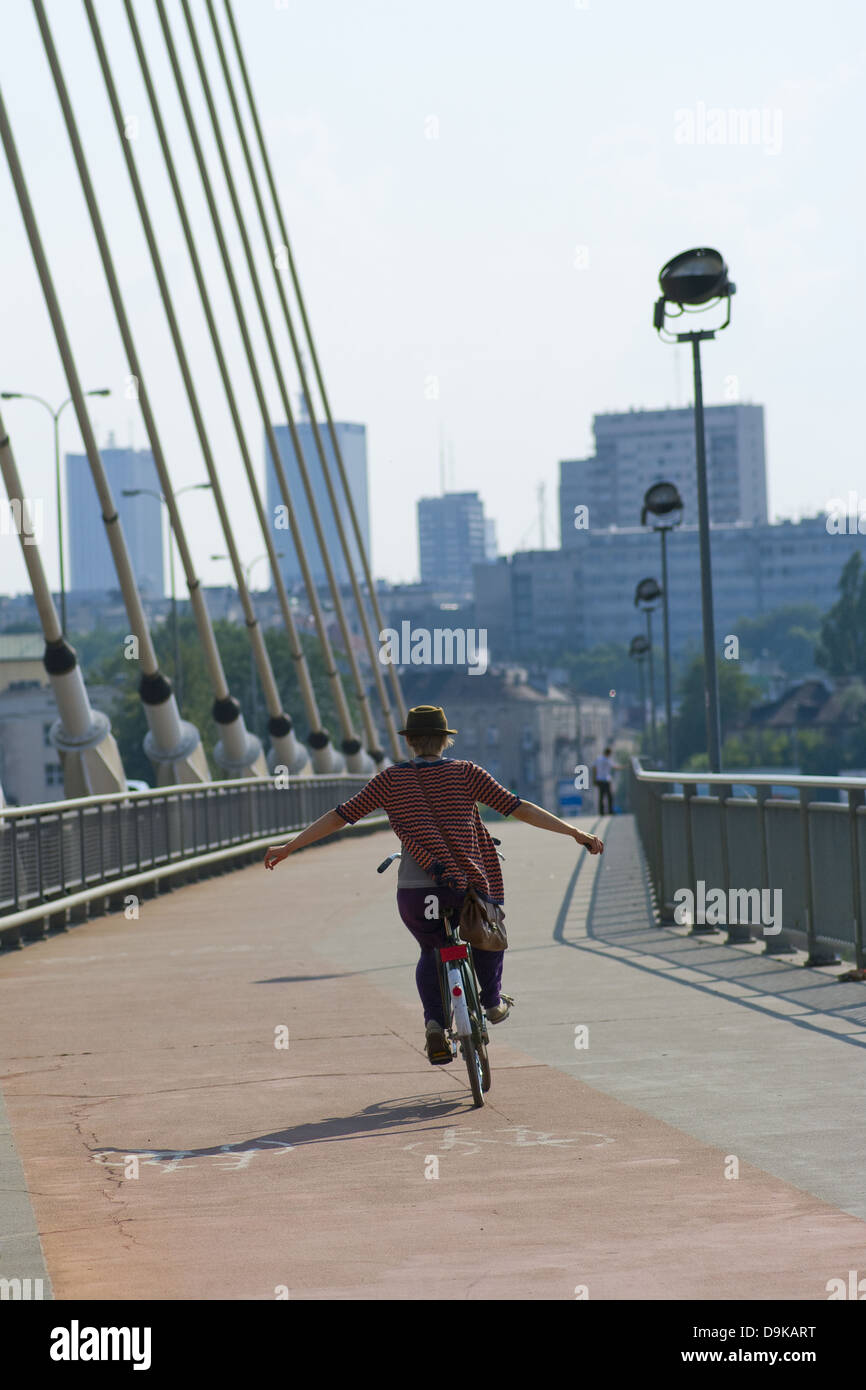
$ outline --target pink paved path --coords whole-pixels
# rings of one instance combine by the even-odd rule
[[[291,1298],[573,1299],[579,1285],[594,1299],[826,1298],[826,1279],[864,1266],[865,1223],[746,1163],[735,1182],[724,1178],[724,1153],[508,1045],[509,1022],[493,1034],[494,1087],[484,1110],[472,1110],[461,1064],[433,1070],[423,1056],[420,1014],[411,992],[413,949],[395,918],[390,884],[370,872],[394,841],[386,833],[314,849],[269,875],[255,866],[143,903],[139,922],[107,917],[0,960],[4,1094],[57,1298],[273,1299],[281,1285]],[[505,825],[513,921],[518,921],[524,869],[565,864],[558,838]],[[353,949],[366,939],[378,982],[323,949],[320,934],[355,933]],[[526,910],[524,943],[549,947],[551,923],[533,921]],[[275,1029],[289,1027],[289,1049],[274,1048]],[[138,1178],[124,1176],[129,1155],[139,1157]],[[521,954],[508,965],[519,983]],[[154,1161],[154,1151],[186,1154]]]

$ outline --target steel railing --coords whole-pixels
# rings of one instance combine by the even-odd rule
[[[183,873],[226,866],[231,859],[251,855],[277,837],[299,829],[359,790],[369,778],[342,773],[306,778],[254,778],[163,787],[144,791],[107,794],[17,808],[5,807],[0,812],[0,946],[16,945],[22,927],[64,914],[72,907],[86,914],[100,900]]]
[[[633,757],[629,777],[629,793],[660,918],[670,922],[686,888],[696,897],[720,887],[726,904],[746,905],[746,893],[778,891],[783,922],[771,932],[759,923],[725,921],[729,942],[762,939],[769,954],[804,946],[811,965],[834,963],[838,951],[854,956],[858,969],[864,966],[863,926],[866,904],[861,866],[866,860],[866,778],[826,778],[780,774],[651,772]]]

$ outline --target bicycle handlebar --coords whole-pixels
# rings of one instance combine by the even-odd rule
[[[395,859],[399,859],[401,857],[400,852],[396,852],[387,857],[377,868],[377,872],[381,874],[387,870]]]

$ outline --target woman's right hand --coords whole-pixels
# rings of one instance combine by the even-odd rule
[[[290,849],[288,844],[270,846],[267,850],[264,859],[264,866],[268,869],[273,869],[288,856]]]

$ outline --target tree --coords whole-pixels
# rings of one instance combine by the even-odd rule
[[[567,670],[572,688],[586,695],[606,696],[611,688],[623,693],[628,692],[637,700],[639,687],[635,660],[629,657],[627,648],[618,643],[605,643],[583,651],[564,654],[558,662]],[[662,659],[661,654],[654,649],[654,658],[658,664]]]
[[[141,746],[148,728],[138,689],[142,671],[137,661],[124,659],[124,633],[89,634],[77,644],[80,648],[81,662],[88,685],[101,684],[118,691],[108,712],[128,777],[153,781],[154,771]],[[181,714],[198,728],[206,755],[216,776],[213,754],[219,732],[212,718],[213,694],[194,618],[187,616],[179,619],[178,632],[183,677],[184,699]],[[268,715],[260,694],[253,717],[251,703],[251,665],[249,640],[244,626],[219,619],[213,626],[229,690],[240,702],[248,727],[268,745]],[[264,635],[284,709],[296,720],[296,735],[303,742],[310,731],[302,703],[296,669],[284,630],[269,629]],[[322,720],[338,748],[341,740],[341,731],[320,645],[315,637],[300,636]],[[174,653],[172,626],[165,622],[154,628],[152,635],[161,670],[170,675],[173,669]],[[347,702],[357,734],[363,739],[357,697],[341,669]],[[340,652],[335,649],[337,664],[342,667]]]
[[[741,618],[733,627],[740,640],[740,660],[751,661],[767,656],[775,660],[785,676],[795,680],[814,672],[816,668],[815,649],[823,616],[820,608],[813,603],[803,602],[784,606],[771,612],[747,619]]]
[[[706,725],[703,656],[695,656],[687,669],[679,685],[680,701],[679,712],[674,721],[676,747],[679,761],[684,762],[698,754],[706,758]],[[718,667],[719,703],[722,741],[742,721],[759,697],[758,687],[732,662],[722,660]]]
[[[866,678],[866,574],[860,552],[854,552],[844,566],[838,583],[839,597],[822,621],[816,653],[817,663],[830,675],[837,678],[856,677]]]

